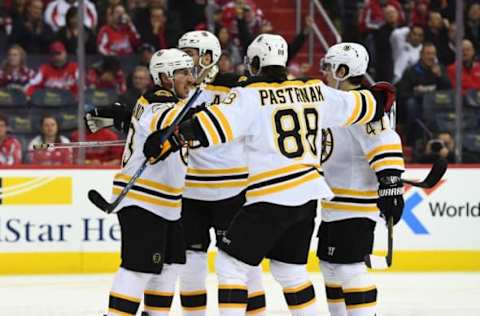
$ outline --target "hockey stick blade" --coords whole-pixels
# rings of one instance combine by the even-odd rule
[[[431,188],[435,186],[441,179],[447,170],[448,164],[447,160],[442,158],[437,160],[434,162],[430,171],[426,178],[423,181],[419,182],[411,180],[403,179],[403,183],[409,184],[416,187],[427,188]]]
[[[364,261],[367,267],[372,269],[379,270],[385,270],[389,268],[392,264],[393,260],[393,217],[389,217],[387,225],[388,235],[387,255],[385,257],[369,254],[364,257]]]
[[[89,190],[88,195],[88,199],[98,208],[103,211],[107,213],[111,213],[111,205],[102,197],[100,193],[92,189],[93,190]]]

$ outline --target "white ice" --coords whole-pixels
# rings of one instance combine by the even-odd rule
[[[373,273],[379,289],[378,305],[380,316],[480,316],[480,273]],[[113,275],[69,275],[0,277],[0,316],[55,316],[59,315],[78,316],[101,316],[106,309],[109,290]],[[276,316],[281,315],[289,315],[279,287],[272,278],[270,274],[265,274],[264,279],[267,295],[268,315]],[[322,277],[317,273],[311,275],[315,285],[320,316],[328,316],[324,293]],[[209,299],[208,315],[218,315],[216,308],[216,277],[212,274],[208,276]],[[176,297],[171,315],[181,315],[178,299]]]

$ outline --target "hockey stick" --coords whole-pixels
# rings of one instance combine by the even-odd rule
[[[80,148],[101,147],[122,146],[126,145],[124,140],[115,140],[113,141],[87,141],[81,142],[59,143],[42,143],[33,145],[33,150],[58,149],[63,148]]]
[[[368,268],[377,269],[387,269],[391,266],[393,258],[393,217],[389,217],[387,221],[388,238],[387,253],[386,257],[369,254],[365,256],[364,261]],[[428,175],[423,181],[419,182],[403,179],[403,182],[409,184],[413,186],[424,188],[431,188],[435,186],[441,179],[445,173],[447,168],[448,162],[444,159],[439,159],[433,163],[432,167]]]
[[[377,269],[387,269],[391,266],[393,259],[393,217],[389,217],[387,221],[388,241],[387,250],[387,254],[385,257],[381,256],[377,256],[372,254],[369,254],[364,257],[364,262],[368,268]]]
[[[435,161],[432,165],[432,167],[429,173],[424,180],[419,182],[412,180],[402,179],[404,183],[409,184],[416,187],[427,188],[431,188],[435,186],[441,179],[445,173],[447,169],[448,164],[447,160],[442,158]]]
[[[139,168],[135,172],[129,181],[116,198],[112,203],[107,202],[99,192],[93,189],[88,192],[88,197],[91,202],[101,210],[109,214],[116,208],[125,197],[137,180],[142,174],[149,162],[149,160],[145,159]],[[195,92],[188,101],[177,116],[170,125],[162,136],[160,140],[162,144],[172,135],[175,129],[181,121],[185,116],[203,90],[197,88]]]

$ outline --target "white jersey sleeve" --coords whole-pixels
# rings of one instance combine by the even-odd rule
[[[186,165],[183,161],[181,151],[170,155],[164,160],[147,166],[142,175],[128,193],[117,208],[118,209],[131,205],[139,206],[151,212],[168,220],[176,220],[180,218],[182,196],[186,171]],[[132,119],[124,150],[122,170],[115,176],[113,186],[113,198],[117,196],[146,159],[143,153],[143,147],[146,139],[154,130],[165,128],[171,124],[180,111],[184,103],[155,103],[149,104],[145,98],[141,97],[133,110]]]
[[[404,172],[404,162],[400,137],[395,131],[390,128],[388,116],[384,116],[381,120],[369,123],[365,125],[354,126],[352,135],[357,139],[363,151],[363,153],[371,168],[375,173],[386,169],[395,169]]]
[[[320,103],[319,110],[321,125],[322,128],[344,126],[342,127],[358,124],[364,124],[372,120],[376,111],[376,102],[371,92],[367,90],[351,91],[346,92],[331,88],[321,82],[320,87],[324,100]]]

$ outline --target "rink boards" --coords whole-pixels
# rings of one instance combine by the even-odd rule
[[[119,265],[120,229],[115,215],[107,215],[96,209],[86,198],[89,189],[95,188],[106,197],[110,196],[112,179],[116,170],[105,169],[0,169],[0,274],[113,272]],[[480,170],[478,166],[462,166],[450,169],[440,184],[429,190],[407,187],[405,197],[406,204],[403,219],[394,229],[394,271],[480,271],[480,188],[478,184]],[[381,223],[377,229],[375,247],[381,254],[386,245],[386,231]],[[421,180],[429,171],[425,168],[409,168],[406,177]],[[314,253],[316,242],[314,237],[309,264],[310,271],[318,271]],[[212,248],[209,267],[213,268],[214,252]]]

